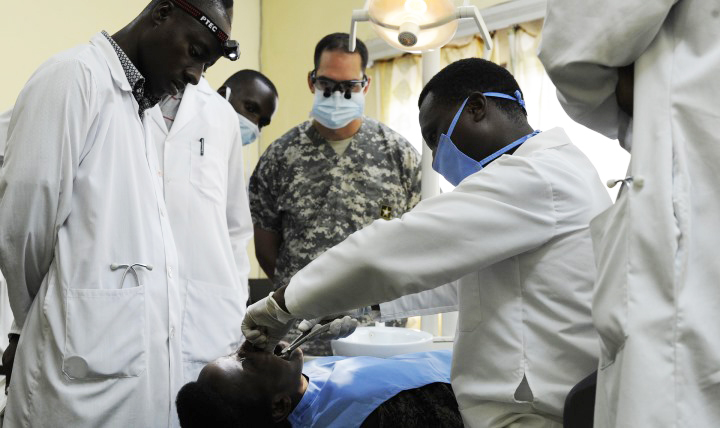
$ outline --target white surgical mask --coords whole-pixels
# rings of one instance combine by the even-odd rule
[[[242,144],[247,145],[253,142],[259,137],[260,131],[257,125],[251,121],[241,114],[237,113],[238,118],[241,132],[242,140]]]
[[[346,99],[344,93],[337,91],[333,92],[330,97],[325,97],[322,91],[316,90],[311,116],[321,124],[330,129],[339,129],[344,127],[354,120],[363,116],[365,98],[363,92],[351,92],[351,99]]]

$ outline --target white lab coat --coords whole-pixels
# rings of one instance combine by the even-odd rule
[[[179,282],[185,290],[182,341],[184,376],[186,382],[194,381],[205,364],[237,349],[243,337],[239,327],[243,319],[248,298],[248,278],[250,269],[247,247],[252,235],[252,224],[244,178],[241,135],[236,112],[203,78],[197,86],[187,85],[179,109],[169,133],[159,108],[153,110],[152,137],[162,151],[165,200],[176,243],[180,265]],[[204,141],[203,155],[200,146],[201,137]]]
[[[11,328],[13,319],[7,291],[7,284],[4,277],[0,271],[0,357],[8,345],[8,334]],[[12,108],[0,114],[0,168],[2,167],[8,127],[12,113]]]
[[[9,129],[5,160],[0,177],[0,265],[7,279],[14,316],[22,331],[15,362],[5,422],[6,427],[166,427],[176,422],[174,399],[182,381],[179,333],[182,307],[177,279],[177,256],[156,170],[157,159],[153,144],[147,137],[148,111],[143,121],[137,116],[138,106],[114,49],[100,33],[89,42],[53,57],[36,71],[18,97]],[[137,268],[138,282],[130,273],[121,285],[122,270],[111,271],[112,263],[144,263],[152,265],[152,271]]]
[[[0,274],[0,358],[9,344],[8,334],[10,333],[13,322],[13,318],[7,290],[7,283],[1,271]]]
[[[8,109],[8,110],[0,114],[0,167],[2,166],[7,137],[7,133],[10,121],[12,114],[13,109]]]
[[[684,0],[615,0],[600,2],[585,0],[550,0],[540,56],[558,89],[558,95],[570,117],[610,137],[621,136],[629,120],[615,102],[616,68],[635,62],[634,109],[630,171],[635,180],[624,188],[615,206],[592,223],[598,267],[598,281],[593,310],[594,320],[603,341],[596,402],[595,427],[712,427],[720,425],[720,328],[717,312],[720,301],[720,264],[717,257],[720,208],[720,140],[718,136],[720,85],[717,73],[720,68],[720,3],[716,1]]]
[[[415,316],[423,316],[458,311],[458,285],[456,281],[438,287],[412,294],[406,295],[394,300],[380,303],[380,314],[379,321],[388,321]]]
[[[466,426],[485,427],[492,425],[487,407],[493,403],[520,404],[514,396],[525,375],[534,396],[532,408],[559,421],[565,397],[573,385],[595,369],[597,362],[597,337],[590,318],[590,299],[595,272],[588,222],[611,203],[590,161],[571,143],[562,129],[554,128],[526,141],[513,155],[504,155],[486,168],[464,180],[454,191],[425,200],[400,219],[377,221],[355,233],[339,245],[327,251],[293,277],[284,295],[291,314],[305,318],[384,301],[459,280],[459,320],[454,352],[452,382]]]

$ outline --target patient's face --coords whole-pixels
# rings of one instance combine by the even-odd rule
[[[222,394],[230,394],[251,397],[256,397],[260,395],[270,398],[274,394],[283,393],[290,394],[300,389],[303,361],[303,352],[299,349],[295,349],[287,360],[270,353],[257,351],[246,341],[241,347],[238,352],[229,356],[220,358],[209,364],[201,371],[197,382],[207,382]]]

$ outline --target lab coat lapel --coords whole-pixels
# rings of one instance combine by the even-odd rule
[[[153,125],[161,132],[163,137],[167,138],[169,132],[161,111],[159,107],[158,107],[157,111],[153,111],[151,115],[152,119],[154,123]]]
[[[98,33],[92,37],[90,41],[91,44],[97,46],[100,50],[107,63],[113,80],[120,89],[124,91],[131,92],[132,89],[128,81],[117,54],[110,43],[102,33]]]
[[[562,128],[557,127],[540,133],[536,136],[529,139],[521,145],[517,149],[513,154],[515,156],[528,156],[532,153],[541,150],[568,144],[571,144],[571,141],[565,132]]]
[[[198,113],[202,111],[207,100],[207,89],[198,87],[204,83],[202,82],[198,85],[187,85],[184,92],[177,115],[168,134],[168,139],[172,138],[177,134],[182,132],[183,128],[195,119]]]
[[[128,80],[119,58],[113,47],[102,33],[98,33],[90,39],[90,43],[96,46],[101,50],[102,54],[106,61],[110,71],[114,84],[122,91],[131,93],[130,97],[133,101],[136,111],[139,107],[139,105],[132,94],[132,88]],[[144,128],[143,120],[138,116],[136,114],[136,117],[142,127]]]
[[[114,83],[121,91],[130,92],[134,104],[137,110],[138,105],[132,93],[132,89],[126,75],[119,58],[113,47],[102,33],[98,33],[91,38],[91,43],[99,48],[108,65]],[[137,115],[134,117],[139,121],[140,125],[143,129],[144,139],[143,141],[145,145],[143,148],[146,154],[146,158],[148,165],[152,168],[150,161],[147,157],[147,143],[151,136],[148,132],[147,125],[144,120]],[[154,109],[159,111],[159,107],[155,106],[147,112],[151,112]],[[144,117],[151,116],[155,116],[155,114],[149,113]]]

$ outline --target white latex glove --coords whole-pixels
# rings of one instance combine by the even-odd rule
[[[291,328],[293,323],[296,318],[290,314],[281,309],[273,297],[271,292],[269,296],[249,306],[242,322],[241,329],[244,336],[249,341],[256,347],[260,348],[267,352],[273,352],[275,347]]]
[[[330,322],[330,327],[328,331],[322,334],[317,338],[328,340],[343,338],[348,336],[354,332],[358,325],[357,320],[347,315],[345,316],[334,320]],[[310,320],[304,320],[298,325],[298,329],[302,331],[303,333],[309,330],[313,331],[321,327],[320,323],[324,318],[317,318]]]

